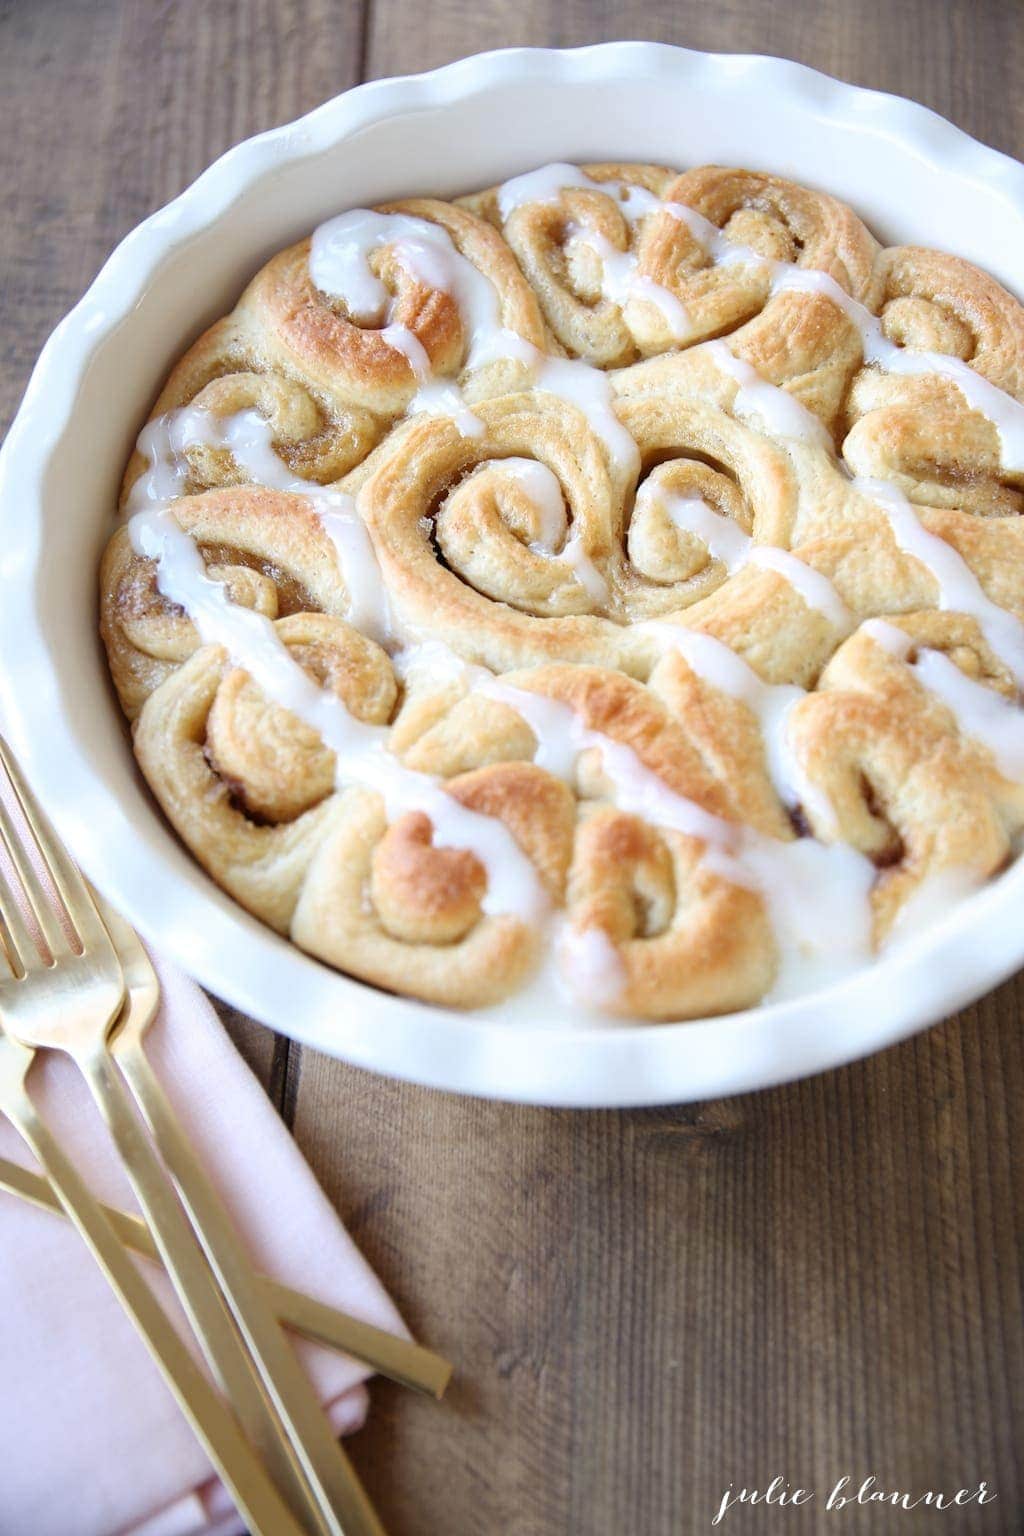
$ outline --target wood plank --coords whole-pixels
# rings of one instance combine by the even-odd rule
[[[4,373],[0,385],[0,425],[9,421],[40,346],[55,323],[79,296],[114,245],[141,219],[179,193],[217,156],[242,138],[304,112],[358,79],[362,32],[362,0],[260,0],[251,4],[206,4],[204,0],[164,0],[142,5],[115,0],[46,2],[0,6],[0,84],[5,116],[4,153],[6,216],[0,229],[0,299],[4,316]]]
[[[859,1065],[774,1092],[684,1108],[620,1114],[546,1112],[468,1101],[379,1080],[307,1052],[290,1066],[297,1136],[355,1234],[420,1332],[460,1364],[450,1399],[440,1411],[381,1385],[355,1451],[390,1528],[401,1536],[447,1529],[473,1536],[671,1535],[708,1528],[727,1485],[765,1485],[775,1473],[820,1493],[800,1510],[737,1509],[722,1529],[820,1533],[823,1498],[841,1475],[914,1491],[988,1480],[999,1500],[952,1517],[964,1533],[1016,1532],[1024,1522],[1022,1249],[1020,1017],[1024,986],[1019,979],[947,1025]],[[1024,146],[1019,13],[1004,4],[839,3],[666,0],[629,8],[599,0],[518,5],[437,0],[410,27],[402,0],[372,0],[366,65],[371,76],[427,68],[478,49],[528,43],[567,45],[634,35],[710,49],[780,53],[867,85],[915,96],[990,143],[1019,154]],[[926,1533],[940,1517],[928,1509],[886,1518],[870,1507],[842,1511],[845,1531]]]
[[[414,1090],[305,1055],[295,1131],[360,1244],[385,1277],[413,1326],[458,1363],[450,1400],[440,1410],[378,1385],[374,1415],[355,1448],[390,1528],[401,1534],[450,1528],[469,1533],[635,1532],[663,1536],[708,1525],[725,1488],[784,1475],[806,1487],[828,1490],[842,1474],[915,1490],[987,1479],[1000,1497],[987,1511],[964,1514],[963,1532],[1016,1532],[1024,1498],[1019,1452],[1024,1424],[1024,1331],[1019,1264],[1024,1233],[1020,1160],[1022,1058],[1019,990],[1004,988],[959,1019],[862,1064],[773,1092],[683,1108],[614,1114],[519,1109]],[[869,1509],[843,1511],[844,1530],[927,1532],[935,1512],[904,1514],[890,1527]],[[786,1510],[786,1530],[820,1532],[820,1510]],[[757,1532],[773,1526],[738,1511],[732,1527]]]
[[[362,0],[289,0],[212,6],[197,0],[137,5],[111,1],[57,3],[0,6],[0,94],[4,115],[5,218],[0,223],[0,313],[3,317],[0,430],[6,430],[40,348],[57,321],[75,303],[115,244],[143,218],[175,196],[224,150],[253,133],[301,114],[357,80],[363,25]],[[284,1093],[288,1046],[223,1004],[220,1015],[244,1054],[279,1104]]]
[[[1024,1523],[1024,1318],[1022,1314],[1022,982],[1014,982],[949,1024],[861,1064],[779,1091],[683,1108],[619,1114],[562,1114],[462,1100],[383,1081],[312,1054],[276,1049],[268,1034],[226,1011],[229,1028],[294,1113],[296,1134],[345,1218],[419,1333],[459,1362],[459,1379],[441,1407],[378,1383],[372,1417],[354,1449],[393,1536],[611,1536],[674,1536],[707,1528],[727,1483],[765,1483],[774,1473],[823,1491],[844,1473],[903,1488],[954,1487],[986,1478],[1000,1495],[994,1506],[945,1519],[957,1536],[1019,1531]],[[443,0],[413,10],[400,0],[371,0],[365,35],[361,5],[317,0],[181,0],[0,3],[0,73],[8,215],[0,229],[0,307],[4,316],[0,419],[10,416],[40,343],[119,237],[236,139],[309,108],[365,73],[421,69],[478,49],[520,43],[570,44],[639,35],[701,47],[782,53],[863,83],[915,96],[1011,153],[1024,150],[1024,34],[1016,7],[993,0],[889,3],[656,0],[639,8],[588,0],[564,3]],[[821,1532],[820,1498],[800,1511],[736,1510],[722,1530]],[[931,1510],[891,1517],[845,1509],[844,1531],[925,1533],[942,1522]]]

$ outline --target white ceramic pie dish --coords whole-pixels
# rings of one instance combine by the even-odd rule
[[[552,160],[637,159],[687,166],[711,161],[770,170],[833,192],[850,203],[882,239],[945,247],[979,263],[1019,294],[1024,293],[1024,167],[974,141],[920,105],[843,84],[792,63],[768,58],[708,55],[651,44],[626,42],[573,51],[517,50],[477,56],[433,73],[359,86],[300,120],[240,144],[126,239],[46,345],[0,459],[0,640],[3,723],[43,802],[89,877],[144,934],[218,995],[295,1039],[374,1070],[461,1092],[551,1104],[620,1106],[705,1098],[765,1086],[846,1062],[903,1038],[973,1000],[1024,963],[1024,863],[1020,863],[918,939],[827,991],[703,1023],[575,1029],[569,1019],[539,1019],[535,1029],[489,1022],[397,998],[338,975],[265,928],[217,888],[174,836],[136,771],[96,631],[96,570],[123,465],[147,407],[169,366],[203,326],[228,309],[257,265],[335,211],[410,193],[461,193]]]

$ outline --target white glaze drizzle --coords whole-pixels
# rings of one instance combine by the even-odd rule
[[[500,1003],[474,1010],[474,1018],[507,1028],[564,1028],[570,1013],[572,1028],[609,1028],[615,1021],[609,1009],[620,997],[626,974],[614,947],[601,930],[587,930],[596,936],[580,943],[584,935],[574,928],[564,911],[553,911],[542,936],[543,946],[537,966],[525,983],[510,997]]]
[[[1019,685],[1024,686],[1024,624],[989,598],[968,564],[953,546],[926,529],[908,498],[898,487],[884,480],[850,477],[846,466],[833,458],[834,463],[849,480],[852,488],[870,500],[887,519],[898,548],[926,567],[939,588],[939,606],[943,609],[963,612],[975,617],[993,650],[1007,663]],[[759,544],[748,558],[779,570],[810,600],[809,572],[817,595],[815,606],[821,606],[826,594],[825,578],[801,561],[795,566],[792,553]],[[834,620],[841,629],[845,608],[831,583],[826,583],[835,598]],[[773,394],[795,404],[787,392],[763,380],[764,399]],[[845,622],[846,633],[853,628],[852,618],[847,611]],[[731,372],[720,352],[717,360]]]
[[[715,511],[700,497],[676,494],[647,480],[637,493],[636,506],[642,511],[651,503],[660,504],[676,527],[693,534],[703,542],[712,558],[720,559],[732,575],[747,564],[773,570],[789,582],[809,607],[821,613],[841,635],[848,635],[854,627],[854,618],[830,580],[791,552],[755,542],[731,519]]]
[[[601,292],[606,300],[622,307],[634,299],[646,300],[658,310],[672,339],[680,343],[690,337],[692,326],[684,305],[670,290],[638,271],[639,257],[634,250],[620,251],[601,233],[577,224],[570,229],[570,239],[586,245],[592,250],[601,266]],[[634,224],[665,206],[652,192],[624,181],[596,181],[577,167],[555,164],[512,180],[498,190],[499,211],[504,222],[524,203],[556,203],[565,189],[572,187],[596,192],[612,197],[626,221]]]
[[[722,339],[701,344],[695,351],[701,351],[712,357],[718,367],[738,383],[739,387],[732,404],[732,412],[738,419],[749,423],[753,417],[770,436],[784,440],[788,439],[833,451],[832,438],[823,423],[790,392],[764,379],[749,363],[733,354]]]
[[[181,606],[193,621],[204,643],[223,646],[267,697],[309,725],[335,754],[338,787],[359,785],[383,795],[389,821],[408,811],[423,811],[432,823],[434,845],[471,850],[487,873],[487,890],[481,905],[488,914],[510,914],[529,924],[541,920],[549,903],[534,868],[501,820],[470,810],[451,797],[436,778],[405,768],[387,748],[389,728],[358,721],[336,694],[317,685],[294,659],[267,617],[231,601],[223,585],[209,578],[197,544],[178,524],[171,508],[154,508],[135,514],[129,524],[133,547],[140,556],[156,561],[158,589],[168,600]]]
[[[639,255],[634,249],[620,250],[602,233],[574,224],[569,237],[569,246],[575,245],[587,247],[596,259],[601,271],[600,290],[604,300],[623,309],[634,300],[646,301],[654,306],[660,314],[671,339],[679,343],[687,340],[692,331],[690,319],[681,301],[666,288],[648,276],[639,272]]]
[[[557,476],[547,465],[537,460],[516,456],[510,456],[502,459],[489,461],[488,468],[498,468],[503,475],[507,475],[518,484],[537,515],[539,529],[536,545],[550,554],[566,533],[566,511],[562,488]]]
[[[792,809],[807,799],[807,784],[799,765],[789,748],[787,733],[789,715],[795,704],[807,696],[805,690],[796,685],[767,683],[732,649],[717,638],[700,631],[661,621],[649,621],[642,628],[657,637],[667,650],[678,652],[696,675],[720,692],[743,703],[757,719],[763,738],[766,764],[772,783],[784,804]]]
[[[758,836],[749,828],[722,822],[672,792],[620,743],[561,721],[553,730],[553,716],[543,706],[565,709],[526,690],[511,690],[491,680],[481,686],[497,697],[496,688],[530,702],[520,711],[538,735],[538,762],[568,777],[580,749],[597,747],[621,808],[705,841],[707,863],[716,865],[724,876],[763,891],[784,959],[773,997],[814,986],[870,958],[870,910],[866,896],[874,877],[874,868],[855,851],[842,845],[828,847],[808,838],[785,844]],[[466,811],[427,776],[408,772],[378,742],[365,752],[362,741],[353,759],[351,726],[360,725],[340,707],[349,724],[341,728],[329,694],[326,708],[311,697],[303,699],[287,685],[285,705],[316,728],[338,755],[340,774],[342,752],[356,773],[346,782],[366,782],[385,793],[389,815],[428,802],[443,824],[434,841],[447,846],[472,846],[490,875],[486,910],[540,910],[537,876],[502,824]],[[1007,468],[1024,466],[1024,408],[957,359],[898,348],[884,337],[881,322],[827,276],[770,260],[732,242],[694,210],[662,202],[643,188],[611,187],[627,218],[636,219],[661,210],[686,223],[715,262],[753,262],[771,268],[770,292],[817,291],[834,300],[859,328],[866,362],[909,374],[936,372],[953,379],[972,407],[989,417],[998,430]],[[585,364],[547,358],[497,321],[498,299],[491,283],[455,251],[445,232],[424,221],[410,220],[448,243],[431,240],[428,250],[416,249],[408,266],[415,278],[454,294],[464,316],[469,312],[471,340],[468,364],[513,357],[529,365],[535,387],[560,395],[584,411],[617,467],[636,468],[637,448],[615,415],[607,377]],[[1015,618],[991,603],[957,552],[923,528],[909,504],[886,482],[854,482],[875,501],[885,498],[884,507],[900,547],[927,565],[940,586],[942,605],[975,614],[994,648],[1005,657],[1007,644],[1016,659],[1010,663],[1019,682],[1024,674],[1024,631]],[[1019,731],[1019,713],[990,690],[973,683],[943,657],[926,651],[915,666],[925,685],[944,698],[965,731],[990,746],[1004,772],[1021,775],[1024,750]],[[155,532],[156,523],[167,516],[160,505],[180,493],[188,474],[183,453],[189,442],[208,440],[187,433],[196,424],[162,418],[145,429],[138,446],[152,459],[149,479],[129,508],[147,505],[153,510],[134,520],[140,552],[160,546],[160,570],[163,577],[168,541],[163,530]],[[723,342],[705,343],[723,369],[740,384],[732,409],[741,419],[758,418],[774,436],[823,445],[827,436],[820,422],[786,391],[765,381],[744,361],[733,356]],[[751,558],[782,571],[811,605],[831,612],[838,627],[849,629],[849,616],[829,582],[787,552],[756,545],[752,553],[732,555],[737,564]],[[253,423],[262,421],[254,411],[228,431],[235,441],[214,442],[213,446],[227,446],[265,484],[309,494],[306,482],[295,482]],[[519,201],[533,201],[546,185],[545,197],[557,197],[566,184],[609,190],[609,183],[595,183],[575,168],[548,167],[506,185],[503,217]],[[363,301],[362,317],[378,314],[389,295],[367,266],[366,256],[370,247],[362,250],[339,279],[337,268],[328,281],[347,285],[343,294],[354,317],[353,298]],[[452,415],[467,434],[480,429],[456,385],[443,381],[425,383],[417,409],[436,409]],[[255,623],[245,634],[228,621],[227,630],[242,646],[246,669],[252,671],[269,695],[279,666],[263,657],[255,670],[247,650],[259,627],[277,640],[267,620],[249,610],[239,610]],[[770,720],[773,710],[737,671],[725,682],[727,664],[704,649],[703,662],[722,680],[714,684],[748,702],[764,723]],[[785,728],[763,724],[771,774],[784,800],[798,792],[791,765],[780,756],[778,742]],[[502,861],[509,856],[504,841],[510,842],[520,864],[518,898],[509,904],[507,882],[503,894],[494,895]],[[411,332],[388,339],[409,358],[417,377],[426,381],[425,352]],[[452,276],[449,256],[469,268],[477,282],[471,295]],[[231,608],[221,587],[202,574],[202,561],[191,542],[175,522],[173,526],[191,548],[200,569],[194,573]],[[455,806],[454,833],[471,831],[481,846],[445,836],[454,830],[450,808]],[[322,694],[277,641],[284,656],[314,694]],[[815,912],[816,934],[810,941],[805,931],[808,902]],[[219,618],[212,618],[200,593],[204,622],[223,635]],[[784,705],[780,696],[774,717],[783,722],[795,699]],[[352,274],[355,265],[370,281],[362,287]],[[271,458],[292,483],[281,485]],[[266,449],[270,456],[256,472],[252,467]],[[544,732],[536,730],[538,707],[543,715]],[[378,759],[391,760],[387,772],[380,771]],[[340,291],[318,280],[316,284],[331,293]],[[750,673],[760,690],[773,691]],[[176,545],[176,562],[181,566],[181,547]],[[738,657],[732,656],[738,667],[750,672]],[[491,830],[483,832],[476,823],[488,823]],[[800,785],[798,798],[804,799],[807,789]],[[362,763],[372,764],[363,779]],[[949,679],[949,668],[962,682]],[[375,243],[395,243],[390,236]],[[229,640],[216,639],[233,651]],[[169,589],[164,595],[181,602]],[[518,189],[510,202],[508,189]],[[185,419],[190,412],[171,413]],[[379,729],[360,726],[360,732]]]
[[[395,350],[405,356],[420,386],[408,407],[408,414],[445,415],[453,419],[461,435],[468,437],[482,437],[484,429],[482,421],[467,405],[462,392],[454,381],[434,378],[428,354],[412,330],[399,324],[390,324],[381,330],[382,338]]]
[[[582,362],[548,357],[502,323],[499,295],[491,281],[457,250],[446,230],[431,222],[407,216],[354,210],[322,224],[313,234],[310,255],[310,275],[320,291],[344,301],[355,319],[379,319],[391,296],[367,265],[372,251],[390,245],[399,264],[420,284],[451,295],[458,306],[469,341],[464,367],[472,370],[493,362],[516,361],[525,366],[536,388],[561,397],[581,410],[605,445],[616,468],[634,474],[639,460],[636,445],[613,411],[611,385],[604,373]],[[405,327],[388,323],[381,335],[407,358],[421,386],[408,409],[450,415],[465,435],[480,436],[483,425],[466,404],[456,381],[430,382],[429,360],[417,338]]]
[[[589,186],[630,202],[636,218],[663,211],[686,225],[713,264],[750,264],[768,271],[771,295],[792,291],[821,294],[834,302],[859,330],[865,363],[903,374],[939,373],[955,382],[970,406],[988,417],[999,432],[1004,469],[1024,470],[1024,406],[959,360],[943,354],[901,348],[885,337],[881,320],[851,296],[829,274],[768,258],[735,242],[695,210],[679,203],[662,201],[644,189],[597,183],[577,169],[554,165],[507,184],[498,195],[504,217],[523,202],[533,200],[557,201],[562,186]],[[854,486],[878,505],[888,519],[899,548],[925,565],[940,587],[940,606],[974,615],[992,647],[1007,663],[1019,684],[1024,685],[1024,625],[989,599],[967,564],[953,547],[926,530],[905,496],[887,481],[853,480]],[[822,447],[835,459],[832,441],[822,422],[788,391],[763,379],[749,363],[735,356],[722,338],[701,345],[719,367],[740,385],[731,408],[739,419],[756,419],[773,436]],[[759,545],[751,558],[778,571],[794,583],[808,601],[824,610],[825,578],[793,563],[794,556]],[[830,618],[848,634],[854,625],[833,586]],[[567,169],[573,173],[560,181]]]
[[[580,534],[574,531],[566,541],[559,557],[572,568],[577,579],[592,601],[599,606],[609,605],[611,598],[611,593],[607,582],[584,548]]]
[[[638,489],[635,504],[636,513],[644,513],[652,506],[660,506],[677,529],[695,536],[704,544],[712,558],[722,562],[730,574],[742,566],[748,558],[753,541],[735,520],[714,510],[701,496],[670,491],[648,478]]]
[[[442,640],[429,640],[410,644],[397,650],[391,659],[396,674],[406,686],[455,684],[471,688],[488,683],[494,675],[484,667],[467,662]]]
[[[1024,472],[1024,405],[960,359],[943,353],[901,347],[885,336],[882,320],[852,296],[828,273],[763,256],[749,247],[733,241],[696,210],[678,202],[662,200],[645,189],[620,182],[596,182],[576,167],[556,163],[507,182],[498,192],[499,207],[503,220],[526,201],[555,202],[565,188],[580,187],[605,192],[618,201],[626,218],[633,220],[662,212],[684,224],[714,265],[746,264],[767,271],[771,296],[786,292],[816,293],[830,299],[850,320],[860,337],[864,362],[889,372],[911,376],[938,374],[953,381],[969,405],[993,423],[1000,440],[1003,469],[1009,472]],[[755,379],[748,382],[755,392],[749,408],[756,414],[764,398]]]
[[[639,450],[634,440],[614,411],[611,384],[606,373],[579,360],[556,358],[535,351],[532,373],[534,387],[542,392],[550,393],[576,407],[587,419],[591,427],[604,444],[614,467],[621,472],[633,477],[638,473],[640,464]]]
[[[614,1004],[621,995],[626,981],[626,971],[618,951],[603,929],[593,927],[581,930],[564,921],[558,927],[553,946],[559,974],[574,999],[599,1010]]]
[[[730,241],[698,213],[679,204],[663,204],[665,211],[684,220],[710,257],[717,262],[748,262],[770,268],[772,294],[788,291],[819,292],[832,299],[855,324],[861,337],[865,361],[907,374],[938,372],[956,381],[972,407],[989,417],[1000,433],[1005,468],[1024,468],[1024,407],[955,358],[900,348],[885,338],[881,322],[827,274],[770,259]],[[1006,661],[1019,685],[1024,685],[1024,625],[988,598],[971,569],[954,547],[925,529],[908,498],[888,481],[852,478],[852,486],[878,506],[888,520],[898,547],[927,567],[939,587],[941,607],[974,615],[993,649]],[[734,414],[757,414],[774,435],[826,446],[821,423],[785,390],[762,379],[748,363],[733,356],[723,340],[702,344],[721,368],[741,384],[733,405]],[[768,546],[758,546],[757,562],[773,565],[794,581],[797,569],[786,565],[786,552],[767,553]],[[828,438],[827,449],[834,459],[834,448]]]
[[[869,895],[876,871],[869,861],[842,842],[827,846],[807,837],[784,843],[740,824],[724,821],[669,789],[628,746],[586,726],[569,706],[527,689],[516,688],[479,667],[465,662],[440,642],[428,642],[396,658],[396,670],[406,677],[428,652],[431,674],[507,705],[529,725],[536,739],[535,763],[572,784],[580,752],[597,750],[618,807],[652,824],[672,829],[705,842],[704,861],[724,878],[762,893],[779,948],[781,966],[770,998],[794,995],[835,979],[871,959],[871,918]],[[680,646],[695,669],[721,690],[744,700],[763,724],[769,770],[786,804],[809,803],[818,792],[805,778],[785,739],[785,721],[790,709],[805,695],[798,687],[765,685],[739,657],[711,637],[653,621],[644,628],[663,632],[666,648]],[[549,999],[537,978],[520,1013],[524,1018]],[[560,961],[566,919],[557,920],[553,949]],[[585,988],[577,1000],[593,1006],[597,1001],[594,990]],[[568,976],[562,972],[562,990],[573,981],[571,959]],[[807,910],[815,912],[813,931],[808,933]],[[824,801],[821,817],[832,808]]]
[[[1024,782],[1024,713],[1018,706],[993,689],[969,677],[943,652],[922,646],[901,628],[881,620],[868,620],[861,630],[892,655],[905,662],[921,685],[940,700],[954,717],[961,734],[980,743],[990,751],[1001,774],[1010,781]],[[917,650],[916,658],[910,662],[909,657],[912,650]]]
[[[577,580],[594,602],[606,605],[611,598],[606,580],[585,551],[580,533],[575,529],[570,533],[564,495],[558,478],[548,466],[540,461],[511,456],[501,460],[490,461],[490,466],[510,475],[520,486],[538,517],[538,535],[528,546],[534,554],[569,566]]]
[[[969,406],[991,422],[1000,439],[1002,467],[1009,472],[1024,472],[1024,405],[995,385],[961,359],[943,353],[901,347],[885,336],[882,320],[852,296],[828,273],[764,257],[747,247],[736,245],[727,260],[759,266],[770,272],[769,291],[772,297],[789,291],[824,296],[836,305],[853,324],[860,338],[864,363],[894,374],[917,377],[934,373],[952,380]],[[718,238],[703,248],[719,263],[721,231]]]
[[[572,188],[602,191],[617,197],[621,182],[598,183],[579,167],[565,162],[554,162],[512,178],[499,187],[496,194],[500,218],[504,224],[516,210],[526,204],[553,204],[559,201],[563,192]]]
[[[385,645],[393,639],[396,627],[392,616],[386,587],[367,527],[356,511],[354,498],[340,493],[334,493],[323,503],[316,497],[314,503],[322,526],[334,548],[349,599],[347,622],[378,644]]]
[[[773,987],[763,1001],[768,1003],[822,988],[869,964],[873,958],[871,892],[877,873],[871,861],[842,841],[826,844],[806,836],[786,843],[759,837],[748,828],[743,839],[743,864],[765,903],[779,950],[780,964]]]
[[[886,517],[898,547],[927,568],[939,588],[939,607],[975,616],[993,650],[1006,661],[1019,685],[1024,686],[1024,627],[1016,617],[989,599],[968,564],[953,546],[926,529],[908,498],[898,487],[884,480],[851,477],[845,464],[836,459],[830,440],[827,448],[838,470],[850,481],[851,487],[871,501]],[[748,558],[753,562],[779,570],[812,604],[826,611],[830,604],[832,621],[848,634],[853,628],[853,620],[831,582],[789,552],[757,544]],[[763,421],[779,436],[798,436],[801,416],[817,421],[787,391],[762,379],[757,397]],[[750,365],[736,360],[721,341],[705,344],[703,350],[715,349],[716,361],[733,376],[745,380]],[[788,432],[787,425],[793,406],[797,413]],[[808,431],[801,440],[813,443],[813,435]]]
[[[784,263],[772,263],[771,293],[776,294],[789,291],[822,294],[844,312],[859,333],[865,364],[878,366],[886,372],[909,376],[940,374],[954,383],[971,408],[987,418],[996,429],[1000,440],[1003,469],[1010,472],[1024,471],[1024,405],[992,383],[962,360],[947,354],[901,347],[885,336],[882,321],[848,293],[829,274]]]
[[[198,445],[230,452],[236,464],[255,484],[306,497],[333,545],[349,599],[348,622],[379,644],[391,638],[393,625],[387,593],[367,529],[356,512],[354,499],[346,493],[294,476],[274,448],[271,424],[253,408],[224,417],[194,405],[157,417],[140,432],[137,447],[150,463],[131,488],[126,509],[130,516],[146,508],[161,507],[183,494],[190,474],[187,448]]]
[[[884,480],[851,477],[846,465],[836,459],[830,442],[829,451],[838,470],[849,480],[852,487],[871,501],[886,517],[898,547],[927,568],[939,588],[939,607],[964,612],[975,617],[993,650],[1007,663],[1019,685],[1024,686],[1024,624],[989,598],[965,560],[951,544],[927,531],[906,495],[896,486]],[[807,601],[827,612],[840,630],[850,633],[854,622],[831,582],[789,552],[758,544],[747,558],[755,563],[775,568],[800,591]],[[763,403],[762,420],[773,421],[778,436],[797,435],[784,429],[790,407],[807,416],[811,416],[785,390],[761,380],[759,401]],[[742,373],[733,373],[732,365],[738,362],[720,341],[704,345],[720,349],[715,359],[735,377],[746,377],[747,364],[741,364]],[[769,400],[783,401],[777,413]],[[814,441],[808,434],[803,441]]]
[[[1014,615],[1001,608],[987,596],[973,572],[954,547],[925,528],[908,499],[898,488],[885,481],[853,478],[851,485],[886,515],[898,548],[926,567],[939,588],[939,607],[943,610],[961,612],[974,617],[991,647],[1007,664],[1019,685],[1024,685],[1024,627]]]
[[[339,787],[358,784],[383,794],[389,820],[409,810],[424,810],[433,824],[435,845],[469,848],[488,872],[488,889],[482,905],[488,913],[511,913],[524,921],[539,921],[547,905],[535,871],[501,822],[466,809],[446,794],[438,780],[402,767],[386,747],[388,730],[355,720],[338,697],[318,687],[291,656],[266,617],[231,602],[223,586],[208,577],[197,547],[166,508],[154,507],[135,515],[130,524],[135,551],[157,562],[160,592],[189,612],[205,643],[222,644],[268,697],[309,724],[336,755]],[[760,890],[767,903],[783,957],[773,996],[823,983],[870,956],[857,937],[863,927],[848,898],[866,899],[871,867],[850,849],[780,843],[713,816],[672,791],[623,744],[584,728],[574,713],[556,701],[505,685],[454,658],[452,676],[467,676],[478,690],[512,705],[538,735],[537,763],[571,779],[579,751],[597,747],[621,808],[705,842],[709,859],[724,878]],[[818,935],[827,932],[835,953],[801,931],[799,922],[802,892],[812,881]],[[580,956],[569,954],[566,978],[581,1000],[598,1006],[602,997],[581,981]],[[603,964],[596,986],[608,1002],[611,968]],[[418,659],[414,648],[398,669],[407,676]],[[844,905],[844,922],[828,917],[837,899]],[[438,657],[430,656],[431,672],[436,675]]]
[[[766,544],[755,544],[750,551],[747,563],[770,569],[782,576],[799,594],[808,606],[822,613],[841,635],[849,635],[855,626],[855,620],[834,586],[829,579],[791,552]]]
[[[537,763],[564,778],[572,778],[579,751],[596,747],[622,809],[705,842],[705,860],[725,878],[761,891],[780,949],[781,963],[773,998],[824,984],[870,958],[870,918],[867,900],[874,867],[844,844],[829,848],[808,838],[785,844],[716,817],[672,791],[623,744],[586,729],[567,706],[524,690],[514,689],[454,657],[449,671],[480,691],[512,705],[538,737]],[[231,603],[222,585],[209,579],[195,542],[179,527],[170,508],[155,506],[132,517],[130,525],[135,551],[157,562],[160,592],[188,612],[206,643],[222,644],[270,698],[309,724],[336,755],[339,786],[358,784],[383,794],[389,820],[409,810],[423,810],[433,823],[435,844],[470,849],[489,875],[483,909],[537,923],[548,905],[536,873],[502,823],[468,810],[446,794],[439,780],[404,768],[387,748],[388,729],[355,721],[338,697],[318,687],[292,658],[266,617]],[[399,673],[408,676],[418,660],[418,647],[400,657]],[[813,936],[805,932],[806,901],[812,901],[816,919]],[[431,676],[438,672],[438,656],[429,657]],[[583,1001],[594,1004],[599,1000],[585,988]]]
[[[670,337],[678,343],[685,342],[692,333],[692,323],[688,312],[679,299],[666,288],[647,275],[634,272],[629,285],[629,292],[632,297],[649,302],[660,312]]]
[[[746,825],[723,820],[670,789],[628,746],[586,726],[570,706],[494,678],[475,690],[510,706],[526,721],[536,738],[535,763],[573,784],[580,752],[597,750],[618,808],[645,821],[704,842],[703,862],[725,879],[759,892],[765,903],[779,949],[780,969],[771,997],[782,997],[835,979],[871,958],[871,913],[869,895],[876,874],[873,864],[846,844],[826,845],[808,837],[787,842],[764,836]],[[814,924],[807,924],[808,910],[814,913]]]
[[[184,494],[188,476],[188,465],[184,455],[185,443],[178,447],[172,428],[174,417],[184,413],[176,412],[156,417],[143,427],[136,440],[136,450],[147,460],[147,467],[137,478],[131,487],[125,506],[126,515],[131,515],[152,505],[164,505]]]

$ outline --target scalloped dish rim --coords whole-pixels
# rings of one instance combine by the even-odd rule
[[[44,598],[53,576],[43,536],[53,477],[73,415],[87,394],[87,372],[101,351],[137,343],[146,326],[135,311],[160,280],[169,258],[228,217],[245,193],[306,166],[377,124],[466,101],[495,87],[566,86],[607,92],[609,82],[655,81],[730,97],[738,87],[842,132],[862,134],[961,186],[982,190],[997,222],[1020,223],[1016,249],[1024,249],[1024,166],[978,143],[923,106],[837,81],[790,61],[746,55],[713,55],[651,43],[609,43],[576,50],[516,49],[474,56],[425,74],[359,85],[295,122],[248,139],[219,159],[182,194],[127,236],[44,348],[0,458],[1,555],[6,599],[0,610],[0,648],[18,664],[0,674],[3,725],[45,807],[90,879],[149,940],[220,997],[284,1034],[361,1067],[435,1087],[492,1098],[564,1106],[617,1107],[694,1100],[765,1087],[840,1065],[900,1040],[979,998],[1024,963],[1024,864],[1020,860],[925,933],[823,992],[715,1018],[675,1024],[524,1027],[481,1019],[393,996],[330,970],[245,913],[183,851],[136,774],[94,632],[55,636]],[[63,675],[70,647],[106,706],[82,722],[80,710],[54,709],[72,685]],[[95,765],[105,736],[124,754],[121,792]],[[1013,280],[1024,296],[1024,257],[1018,257]],[[139,819],[124,811],[133,794]],[[198,317],[183,317],[183,334]]]

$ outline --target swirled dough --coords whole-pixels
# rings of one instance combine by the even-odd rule
[[[609,163],[547,166],[454,202],[423,197],[342,214],[272,259],[172,370],[126,468],[118,525],[101,565],[101,632],[140,766],[171,823],[214,880],[257,916],[324,961],[375,986],[461,1009],[500,1004],[551,975],[542,1006],[656,1021],[723,1013],[842,975],[1011,860],[1024,819],[1024,309],[989,276],[954,255],[910,246],[883,249],[853,211],[829,195],[759,171]]]

